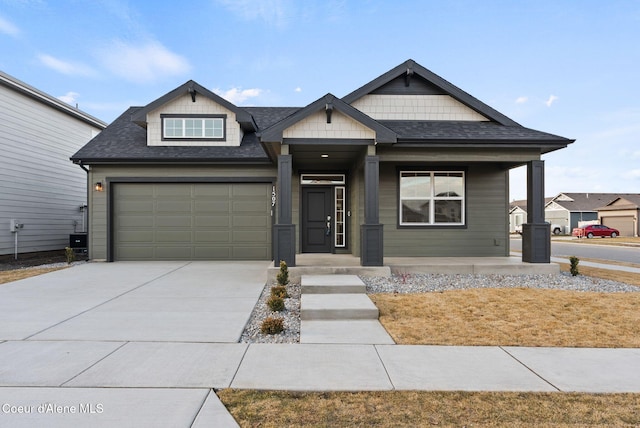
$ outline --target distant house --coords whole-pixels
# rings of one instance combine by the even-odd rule
[[[640,213],[640,194],[624,194],[616,198],[603,207],[598,208],[598,218],[601,224],[620,230],[620,236],[629,236],[636,237],[640,236],[640,227],[639,223]]]
[[[527,200],[515,200],[510,203],[509,216],[509,229],[510,233],[522,233],[522,225],[527,222]]]
[[[68,245],[70,233],[86,231],[85,211],[87,202],[86,172],[70,162],[69,157],[106,127],[105,123],[62,102],[0,71],[0,146],[2,153],[0,160],[0,255],[61,249]]]
[[[573,228],[579,227],[579,222],[584,221],[598,221],[598,209],[608,204],[619,195],[610,193],[560,193],[545,204],[545,220],[552,225],[552,233],[570,234]]]

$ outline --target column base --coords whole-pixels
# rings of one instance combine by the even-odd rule
[[[282,225],[280,224],[273,225],[273,258],[275,267],[279,267],[280,261],[285,261],[288,267],[292,267],[296,266],[295,245],[295,225],[289,224]]]
[[[383,250],[383,224],[377,224],[371,225],[369,224],[361,225],[361,236],[360,261],[362,266],[383,266],[384,251]]]
[[[550,223],[526,223],[522,225],[522,261],[530,263],[550,263],[551,251],[550,236],[551,238]]]

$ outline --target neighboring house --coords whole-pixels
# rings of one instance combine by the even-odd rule
[[[598,218],[601,224],[620,230],[620,236],[627,236],[636,237],[640,236],[640,224],[638,220],[640,219],[640,194],[622,194],[610,202],[605,206],[598,208]]]
[[[510,203],[509,212],[509,233],[522,233],[522,225],[526,223],[527,219],[527,200],[515,200]]]
[[[560,193],[545,204],[545,220],[553,225],[552,232],[557,233],[567,234],[571,234],[573,228],[579,227],[579,222],[598,220],[598,209],[606,205],[619,195],[610,193]]]
[[[84,231],[86,227],[85,210],[87,204],[86,173],[70,162],[69,157],[106,127],[105,123],[0,71],[0,148],[2,152],[0,159],[0,254],[9,254],[62,249],[69,244],[70,234]]]
[[[131,107],[71,158],[76,163],[89,169],[90,258],[107,260],[242,259],[282,260],[295,267],[297,253],[347,253],[360,257],[362,265],[382,265],[384,256],[509,256],[508,169],[526,164],[530,181],[528,198],[534,207],[523,235],[523,261],[549,263],[549,228],[544,222],[544,165],[540,155],[568,146],[573,140],[525,128],[410,59],[342,98],[327,94],[303,108],[238,107],[191,80],[143,107]]]

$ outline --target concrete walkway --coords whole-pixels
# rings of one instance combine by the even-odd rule
[[[0,426],[184,427],[237,426],[213,390],[229,387],[301,391],[452,390],[479,391],[572,391],[596,393],[627,392],[640,393],[640,349],[412,346],[375,344],[242,344],[236,342],[264,286],[266,263],[92,263],[0,286]]]

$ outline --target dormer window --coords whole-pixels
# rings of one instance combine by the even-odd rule
[[[162,140],[191,140],[226,141],[225,131],[226,127],[226,115],[172,115],[166,114],[161,116],[163,133]]]

